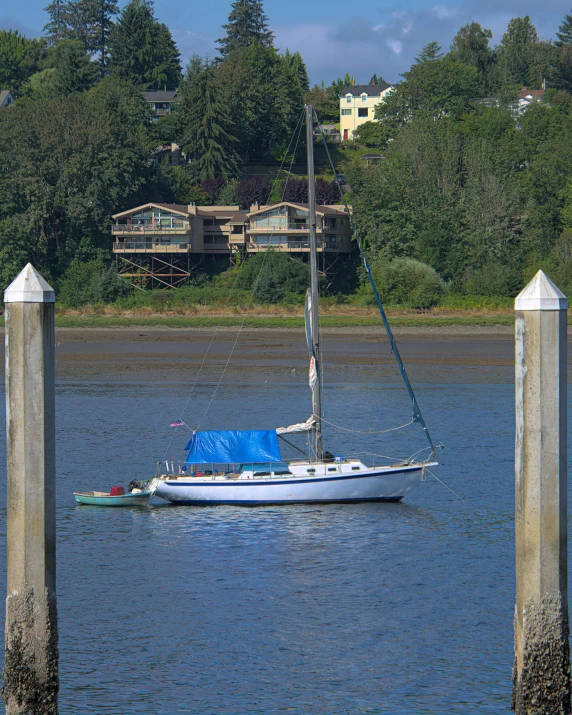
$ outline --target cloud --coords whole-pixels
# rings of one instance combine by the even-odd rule
[[[403,47],[402,43],[397,40],[388,39],[386,44],[389,48],[393,50],[394,53],[398,55],[401,54]]]
[[[432,8],[433,11],[439,19],[444,19],[453,16],[457,14],[457,8],[448,8],[441,5],[437,5]]]
[[[553,38],[566,9],[560,0],[544,0],[540,10],[537,0],[436,0],[432,0],[424,7],[403,9],[403,4],[393,0],[381,9],[372,10],[368,15],[362,8],[360,13],[338,21],[333,14],[324,15],[324,19],[303,21],[272,26],[276,36],[276,46],[281,50],[300,51],[306,62],[311,82],[330,81],[348,72],[360,82],[367,82],[373,73],[383,76],[387,81],[397,82],[403,72],[407,71],[424,45],[435,40],[447,51],[458,29],[464,24],[475,21],[493,32],[493,43],[499,43],[511,18],[529,14],[542,39]],[[216,53],[215,36],[186,30],[171,26],[185,63],[193,52],[213,57]]]
[[[278,48],[301,52],[306,61],[311,81],[317,83],[323,79],[327,82],[348,72],[359,82],[367,82],[374,72],[392,83],[398,81],[402,73],[407,71],[424,45],[435,40],[447,51],[458,29],[464,24],[475,21],[493,32],[493,43],[499,43],[511,18],[529,14],[541,38],[552,39],[566,11],[559,0],[546,0],[539,12],[537,0],[462,0],[456,5],[438,4],[406,11],[397,6],[386,6],[381,16],[377,12],[377,17],[353,16],[340,23],[329,22],[311,22],[273,27]]]

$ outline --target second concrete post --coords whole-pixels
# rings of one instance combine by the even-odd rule
[[[567,574],[567,302],[565,297],[543,272],[539,272],[516,299],[516,345],[515,401],[516,415],[515,469],[516,604],[515,609],[515,662],[513,680],[513,708],[518,715],[568,715],[570,711],[570,664]]]

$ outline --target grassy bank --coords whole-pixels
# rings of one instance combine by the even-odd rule
[[[164,327],[176,329],[187,328],[231,327],[262,328],[276,329],[285,328],[302,328],[305,322],[302,315],[243,315],[239,314],[225,315],[169,315],[165,314],[151,315],[100,315],[84,313],[80,315],[57,315],[56,320],[56,327],[67,328],[81,328]],[[423,327],[474,326],[512,325],[515,317],[509,314],[486,315],[477,313],[451,315],[435,314],[389,315],[392,326]],[[320,318],[320,325],[325,328],[373,327],[383,325],[378,314],[364,315],[327,313]],[[0,326],[4,325],[3,317],[0,321]]]

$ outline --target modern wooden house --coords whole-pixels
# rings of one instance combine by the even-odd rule
[[[252,206],[250,212],[240,211],[238,206],[204,206],[150,203],[114,215],[112,229],[114,239],[113,250],[117,258],[119,274],[141,288],[176,287],[185,284],[201,263],[210,258],[227,258],[230,266],[236,259],[254,253],[269,250],[284,252],[306,259],[309,252],[308,204],[284,202],[275,205]],[[322,269],[325,274],[340,257],[349,255],[352,251],[349,217],[342,206],[319,206],[317,210],[318,253],[322,256]]]

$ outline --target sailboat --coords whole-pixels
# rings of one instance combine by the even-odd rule
[[[172,503],[192,505],[248,505],[381,501],[398,502],[408,495],[423,479],[426,468],[436,465],[436,450],[421,413],[369,269],[367,258],[359,240],[358,244],[391,345],[411,400],[413,412],[411,421],[421,424],[429,445],[430,455],[424,460],[412,458],[396,464],[381,466],[368,466],[358,458],[349,458],[323,449],[322,428],[322,369],[318,318],[319,300],[315,186],[313,141],[314,111],[312,105],[306,105],[306,124],[308,163],[310,270],[311,281],[306,298],[306,332],[310,356],[309,383],[312,394],[312,416],[304,422],[287,427],[262,430],[220,430],[194,431],[187,445],[186,466],[176,474],[173,463],[167,473],[160,475],[155,495]],[[284,460],[281,454],[279,440],[285,440],[284,435],[308,434],[309,456],[302,459]]]

